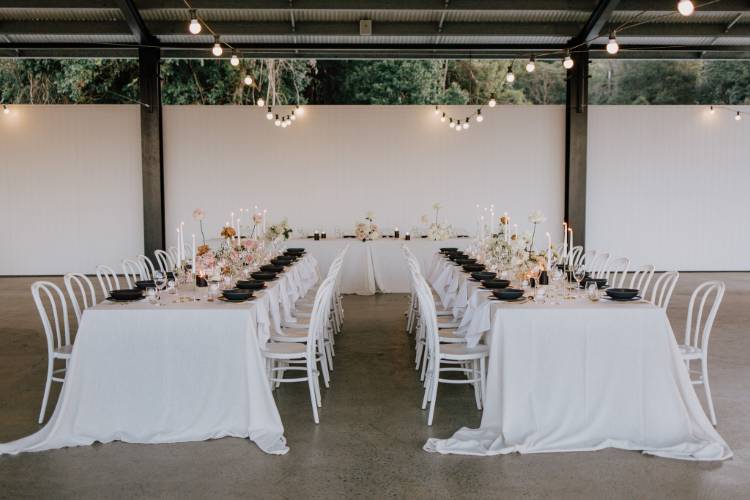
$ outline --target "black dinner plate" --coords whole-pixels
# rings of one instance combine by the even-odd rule
[[[262,272],[257,272],[251,273],[251,277],[256,280],[265,281],[273,281],[276,277],[276,273],[270,272],[260,271]]]
[[[135,282],[136,287],[141,290],[145,290],[148,288],[155,288],[155,284],[154,280],[140,280]]]
[[[138,300],[143,298],[143,290],[136,288],[134,289],[114,289],[110,291],[110,297],[115,300],[119,301]]]
[[[636,295],[636,296],[629,298],[616,298],[608,296],[603,297],[603,299],[616,302],[636,302],[642,300],[641,296]]]
[[[506,301],[513,300],[523,298],[524,290],[520,289],[504,288],[502,289],[497,289],[492,292],[494,297],[500,300]]]
[[[252,296],[252,291],[247,289],[242,289],[236,288],[234,289],[223,290],[222,293],[223,297],[231,301],[237,301],[246,300]]]
[[[609,288],[604,292],[611,298],[616,300],[631,299],[639,295],[639,289],[615,288]]]
[[[482,281],[482,284],[485,289],[504,289],[510,285],[510,280],[495,279],[490,280],[486,280]]]
[[[260,280],[238,280],[236,284],[237,288],[251,290],[257,290],[265,288],[265,282]]]

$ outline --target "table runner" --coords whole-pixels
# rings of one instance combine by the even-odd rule
[[[163,443],[205,440],[229,436],[250,438],[266,453],[283,454],[288,452],[282,424],[267,381],[261,349],[269,337],[271,328],[279,332],[281,319],[291,315],[293,300],[306,292],[318,278],[315,260],[308,255],[269,285],[254,301],[245,303],[205,302],[170,303],[167,295],[167,304],[161,307],[142,302],[131,304],[102,303],[84,312],[63,387],[53,414],[44,428],[32,435],[0,446],[0,454],[35,451],[119,440],[132,443]]]

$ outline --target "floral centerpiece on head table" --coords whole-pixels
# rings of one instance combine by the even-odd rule
[[[442,207],[441,203],[434,203],[432,207],[434,214],[434,221],[431,222],[426,215],[422,215],[421,222],[426,225],[429,224],[427,231],[428,238],[434,241],[445,240],[455,237],[455,232],[452,226],[446,223],[441,224],[439,221],[439,212]]]
[[[355,225],[355,234],[356,238],[362,241],[375,240],[380,238],[379,227],[374,221],[374,215],[372,212],[368,212],[365,217],[365,222],[360,222]]]
[[[229,226],[224,226],[220,232],[221,244],[217,250],[213,250],[206,244],[201,245],[196,249],[197,257],[197,274],[210,276],[220,274],[226,276],[241,276],[248,267],[256,263],[261,245],[255,240],[247,238],[238,242],[234,229]]]
[[[281,238],[287,240],[293,231],[289,225],[288,221],[285,217],[282,221],[276,224],[269,226],[266,232],[265,236],[266,240],[270,241],[274,241]]]

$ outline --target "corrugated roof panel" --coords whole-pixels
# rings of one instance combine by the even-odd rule
[[[17,34],[15,35],[4,35],[12,41],[10,42],[27,43],[93,43],[135,43],[136,41],[134,37],[130,35],[55,35],[33,34]]]
[[[124,17],[119,9],[77,8],[79,9],[61,8],[0,8],[0,20],[5,21],[89,21],[93,22],[100,21],[104,22],[115,21],[123,21]]]
[[[619,45],[624,48],[628,45],[662,45],[666,46],[673,45],[685,45],[689,46],[698,45],[710,45],[714,39],[714,37],[663,37],[656,36],[650,37],[634,37],[618,36]]]
[[[691,24],[714,23],[730,23],[737,16],[738,12],[713,12],[696,10],[694,14],[690,16],[683,16],[676,11],[615,11],[610,18],[612,23],[637,22],[647,21],[657,23],[670,23]]]
[[[590,12],[580,11],[551,10],[547,11],[533,10],[475,11],[449,10],[446,13],[446,21],[453,22],[515,22],[524,23],[547,22],[579,22],[583,23],[590,17]]]

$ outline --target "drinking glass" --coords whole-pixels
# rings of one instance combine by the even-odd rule
[[[160,293],[166,286],[166,278],[165,274],[160,271],[156,271],[153,276],[156,289],[156,299],[160,301]]]
[[[589,299],[594,302],[598,301],[600,297],[599,289],[597,283],[593,281],[588,284],[587,289],[587,294]]]
[[[580,289],[580,285],[586,275],[585,266],[581,265],[577,265],[579,266],[575,266],[573,272],[573,276],[577,284],[577,289]]]
[[[153,287],[147,287],[146,290],[146,295],[149,303],[153,305],[153,304],[157,304],[156,291],[157,290]]]

